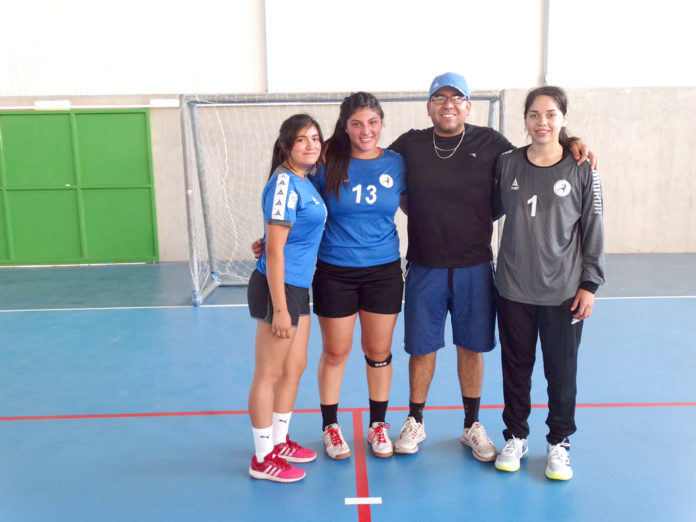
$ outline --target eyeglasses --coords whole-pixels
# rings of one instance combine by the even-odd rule
[[[441,105],[445,103],[449,100],[455,105],[459,105],[468,100],[467,96],[459,95],[448,96],[442,95],[435,95],[430,97],[431,102],[437,105]]]

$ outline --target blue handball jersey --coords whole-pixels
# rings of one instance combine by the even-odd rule
[[[328,217],[318,256],[321,261],[337,266],[350,267],[369,267],[388,263],[399,259],[399,240],[394,218],[399,205],[400,197],[405,190],[405,163],[400,154],[384,149],[379,157],[371,160],[351,159],[348,171],[349,180],[341,186],[339,198],[325,190],[326,180],[325,166],[314,176],[314,180],[323,196],[328,208]]]
[[[285,267],[285,283],[298,287],[307,288],[311,285],[316,262],[317,253],[324,229],[327,215],[327,209],[315,186],[309,179],[300,177],[279,166],[263,189],[262,201],[264,220],[266,224],[286,226],[291,227],[284,249]],[[256,263],[256,267],[262,274],[266,275],[266,251]],[[264,233],[264,246],[266,241],[266,234]]]

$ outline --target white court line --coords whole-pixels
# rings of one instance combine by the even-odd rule
[[[22,309],[0,309],[0,313],[40,312],[59,312],[84,311],[132,310],[181,309],[196,309],[191,305],[155,305],[151,306],[113,307],[85,307],[63,308]],[[642,300],[665,299],[695,299],[696,295],[687,295],[685,296],[646,296],[624,297],[596,297],[595,300]],[[200,308],[246,308],[249,306],[246,303],[242,304],[221,304],[201,305]]]
[[[168,306],[160,305],[154,306],[111,307],[86,307],[64,308],[27,309],[16,309],[0,310],[0,313],[31,312],[59,312],[82,311],[97,311],[122,310],[177,309],[196,309],[191,305],[172,305]],[[229,308],[242,307],[246,308],[248,304],[221,304],[219,305],[203,305],[199,308]]]
[[[595,300],[629,300],[652,299],[691,299],[696,298],[696,295],[692,296],[687,295],[685,296],[645,296],[623,297],[596,297]]]
[[[382,504],[382,497],[358,497],[350,498],[346,497],[345,500],[345,505],[356,505],[377,504]]]

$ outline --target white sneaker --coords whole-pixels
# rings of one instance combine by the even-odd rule
[[[323,441],[327,454],[330,458],[338,460],[347,458],[351,456],[351,451],[347,443],[343,437],[339,425],[335,423],[326,427],[326,428],[323,434]]]
[[[461,438],[461,442],[472,449],[473,455],[477,460],[484,462],[490,462],[496,459],[498,453],[496,447],[488,436],[484,427],[479,422],[475,422],[470,428],[464,428]]]
[[[394,445],[394,449],[397,453],[412,454],[418,452],[418,444],[426,439],[426,435],[424,429],[424,422],[417,422],[413,416],[408,416],[402,428],[400,434]]]
[[[550,479],[559,480],[570,480],[573,476],[573,472],[570,465],[569,454],[570,444],[564,440],[563,442],[553,445],[548,443],[547,450],[547,466],[545,472],[546,476]]]
[[[513,436],[513,437],[507,440],[504,446],[498,455],[495,461],[495,467],[502,471],[514,472],[519,470],[520,466],[520,460],[528,455],[528,446],[527,439],[519,439]]]
[[[393,446],[387,431],[390,426],[388,423],[382,422],[374,422],[368,430],[367,442],[371,444],[373,454],[378,457],[386,458],[393,455]]]

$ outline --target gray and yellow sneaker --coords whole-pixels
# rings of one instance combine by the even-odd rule
[[[557,444],[548,444],[547,449],[547,466],[545,472],[547,478],[555,480],[568,480],[572,478],[573,472],[570,463],[569,455],[570,445],[568,441],[565,440]]]
[[[508,439],[500,452],[499,452],[495,461],[495,466],[498,470],[512,472],[518,471],[520,467],[520,460],[528,455],[528,446],[527,439],[519,439],[513,436],[512,438]]]

